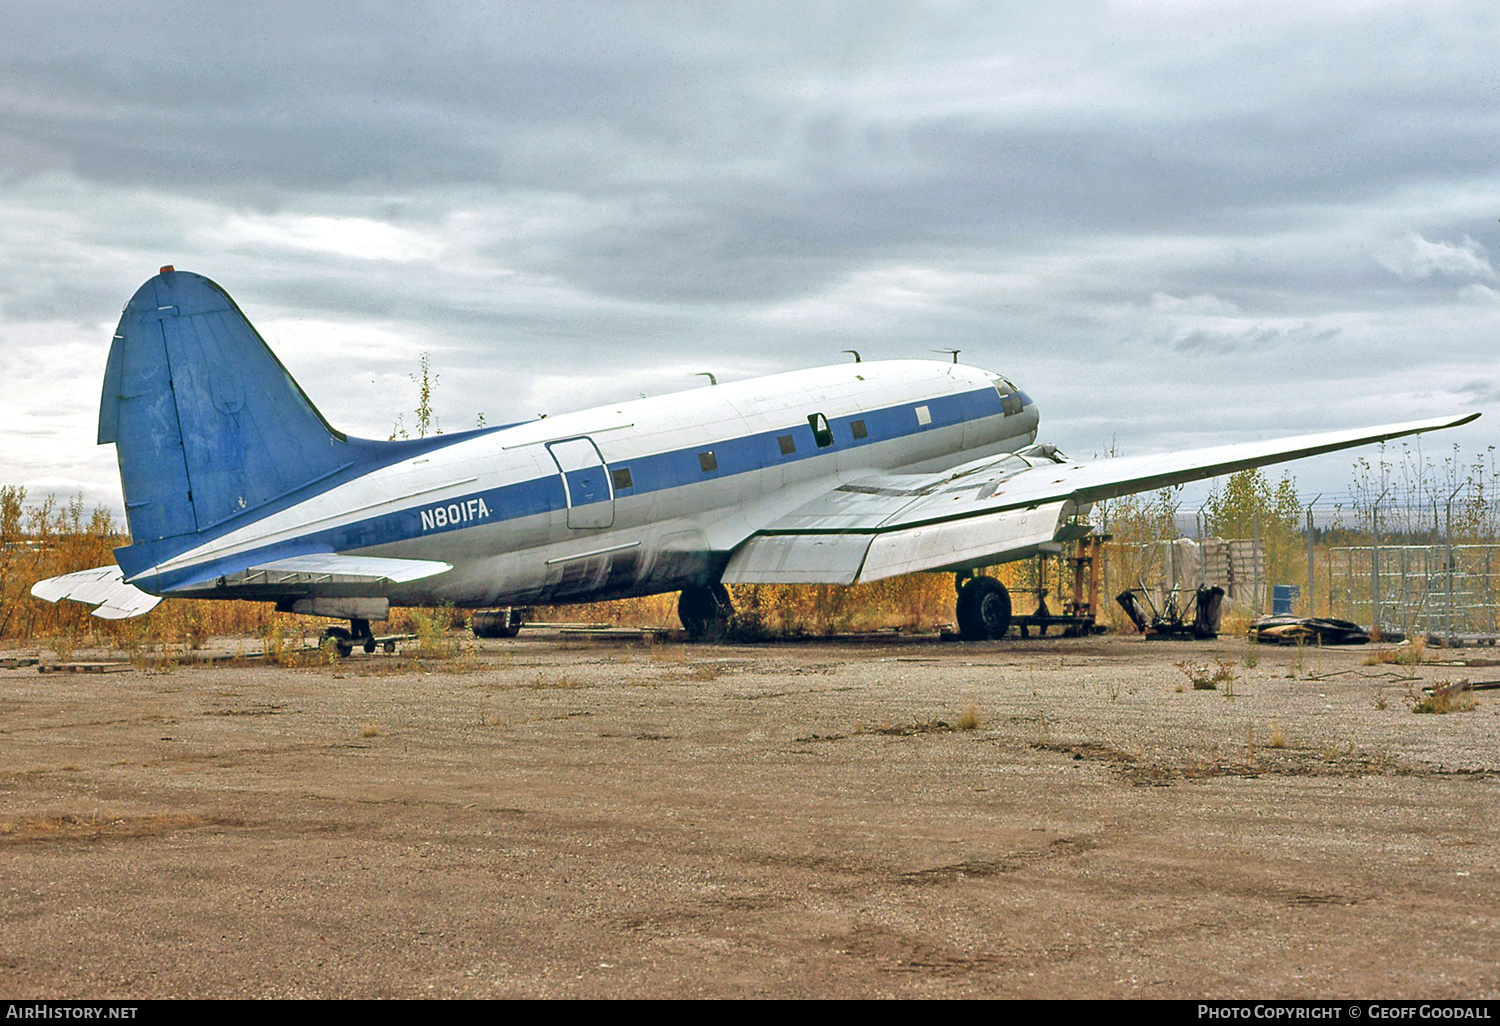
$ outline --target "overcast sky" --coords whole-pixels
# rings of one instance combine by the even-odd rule
[[[420,353],[430,353],[440,425],[450,431],[701,385],[700,370],[727,380],[849,359],[927,357],[940,348],[1013,378],[1041,405],[1043,436],[1078,458],[1114,448],[1129,454],[1484,409],[1480,422],[1424,443],[1430,453],[1479,452],[1500,438],[1500,285],[1493,261],[1500,233],[1500,4],[1477,2],[767,3],[601,3],[125,4],[7,1],[0,20],[0,482],[120,506],[113,447],[94,445],[99,390],[110,337],[125,300],[164,263],[208,275],[233,296],[332,424],[356,435],[387,438],[400,414],[412,423]],[[1348,489],[1351,458],[1337,455],[1292,465],[1305,496]]]

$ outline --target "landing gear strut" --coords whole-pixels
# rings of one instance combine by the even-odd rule
[[[733,615],[732,601],[726,587],[721,582],[708,586],[693,586],[683,589],[679,597],[678,610],[679,619],[690,638],[697,640],[712,636],[722,635],[729,625]]]
[[[361,646],[366,653],[374,653],[377,644],[370,627],[370,622],[366,619],[350,619],[350,629],[339,627],[328,627],[323,633],[323,640],[332,642],[339,656],[346,658],[351,656],[355,644]]]
[[[960,636],[965,640],[986,640],[1003,638],[1010,626],[1012,611],[1009,593],[999,581],[988,577],[971,577],[966,580],[959,578],[956,612]]]

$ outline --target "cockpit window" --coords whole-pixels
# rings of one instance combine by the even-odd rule
[[[1021,413],[1024,406],[1024,401],[1015,385],[1000,375],[990,372],[986,372],[991,379],[998,396],[1001,400],[1003,416],[1008,417]]]

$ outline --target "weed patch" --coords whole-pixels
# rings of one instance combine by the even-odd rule
[[[452,607],[441,607],[436,609],[410,609],[413,631],[416,635],[418,658],[445,660],[457,657],[460,653],[460,644],[458,640],[449,636],[448,631],[453,627],[455,616]]]
[[[1425,638],[1415,638],[1390,648],[1373,651],[1363,659],[1363,665],[1371,666],[1378,665],[1398,665],[1407,669],[1409,676],[1415,675],[1416,668],[1423,663],[1426,644]]]
[[[1477,707],[1478,702],[1467,679],[1454,682],[1444,682],[1435,684],[1429,693],[1420,697],[1412,692],[1409,697],[1411,712],[1419,714],[1442,714],[1472,711]]]
[[[1229,685],[1236,679],[1235,670],[1235,660],[1216,660],[1213,666],[1185,660],[1176,664],[1188,679],[1194,690],[1217,690],[1220,684]]]
[[[529,687],[533,690],[558,689],[570,690],[585,688],[585,684],[576,678],[563,675],[551,679],[542,674],[538,674]]]

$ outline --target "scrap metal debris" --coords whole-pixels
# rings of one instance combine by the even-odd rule
[[[1224,588],[1200,586],[1194,595],[1191,620],[1186,620],[1178,608],[1176,592],[1169,593],[1164,609],[1157,611],[1145,588],[1130,589],[1115,598],[1138,629],[1149,638],[1192,638],[1196,640],[1211,640],[1217,637],[1224,593]],[[1148,618],[1142,599],[1150,608],[1151,614]]]
[[[1352,622],[1330,618],[1302,617],[1286,614],[1275,614],[1262,617],[1252,623],[1248,631],[1249,639],[1257,643],[1288,645],[1299,644],[1335,645],[1350,645],[1367,644],[1371,639],[1365,629]]]

